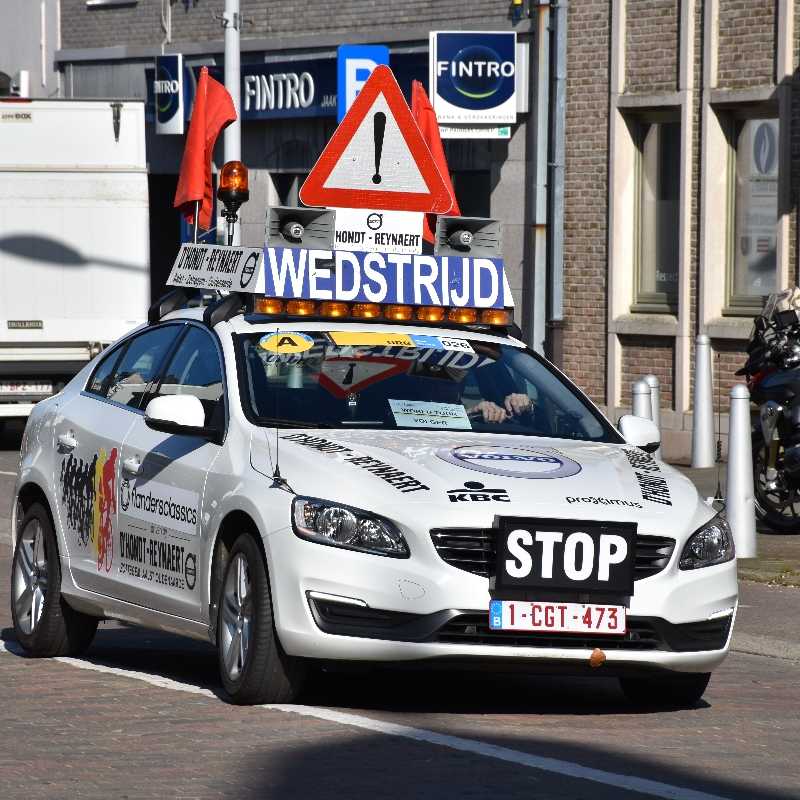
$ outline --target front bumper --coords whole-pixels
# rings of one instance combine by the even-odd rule
[[[619,674],[650,670],[709,672],[724,659],[730,644],[738,594],[735,562],[693,571],[678,571],[675,554],[662,572],[637,582],[628,608],[629,630],[625,637],[492,632],[488,630],[489,580],[445,564],[433,549],[410,559],[395,559],[343,551],[300,540],[287,528],[267,538],[277,630],[284,649],[291,655],[333,661],[403,662],[496,664],[497,669],[522,665],[530,671],[583,671],[596,646],[604,651],[607,661],[598,674]]]

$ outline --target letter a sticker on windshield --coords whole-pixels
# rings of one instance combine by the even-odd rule
[[[277,332],[260,337],[259,346],[268,352],[284,354],[292,354],[305,352],[313,347],[314,341],[312,337],[298,332]]]

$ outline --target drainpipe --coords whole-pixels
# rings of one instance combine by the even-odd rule
[[[559,0],[551,6],[551,28],[552,78],[550,98],[550,125],[551,147],[549,208],[550,232],[548,287],[547,355],[558,366],[563,366],[563,336],[564,330],[563,307],[564,249],[564,208],[566,113],[567,39],[568,0]]]
[[[547,196],[548,165],[547,167],[550,66],[548,26],[550,17],[549,0],[541,0],[531,8],[531,15],[536,17],[535,46],[530,58],[530,111],[527,125],[528,213],[525,250],[531,266],[524,273],[524,310],[522,323],[525,340],[537,353],[544,354],[547,311],[547,235],[548,219]]]

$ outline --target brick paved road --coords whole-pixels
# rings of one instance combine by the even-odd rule
[[[231,707],[219,699],[214,652],[207,646],[167,635],[104,623],[85,661],[36,661],[0,653],[0,798],[304,798],[347,800],[354,798],[538,798],[612,800],[650,796],[450,748],[279,710]],[[800,798],[800,704],[800,666],[792,660],[734,653],[715,675],[703,708],[673,713],[634,713],[611,681],[398,673],[318,679],[304,698],[310,706],[459,737],[620,774],[646,778],[679,787],[672,796],[685,799],[689,788],[729,798]],[[749,586],[743,617],[750,630],[785,638],[793,635],[785,616],[797,606],[794,595],[762,593],[800,591]],[[7,518],[12,478],[0,476],[0,622],[9,639],[8,580],[10,553]],[[147,679],[163,682],[165,678],[211,689],[211,693],[196,694],[152,685]],[[78,668],[93,664],[146,674],[133,677]],[[0,451],[0,472],[15,470],[14,448]],[[771,608],[781,613],[781,623],[773,625]]]

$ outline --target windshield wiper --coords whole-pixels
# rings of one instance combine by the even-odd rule
[[[279,427],[302,428],[329,428],[334,427],[330,424],[313,421],[308,421],[274,417],[258,417],[258,424]]]

